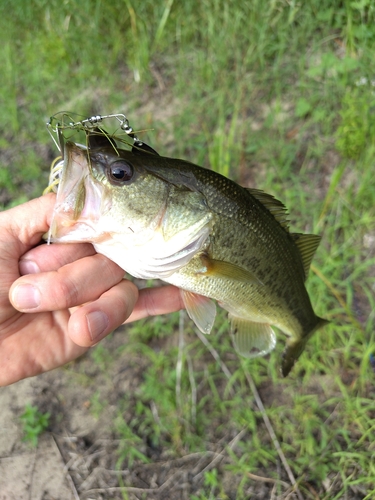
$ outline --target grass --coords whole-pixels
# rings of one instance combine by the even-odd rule
[[[238,361],[228,336],[225,315],[221,315],[209,340],[217,359],[196,336],[188,319],[181,333],[178,315],[141,322],[129,327],[129,340],[119,352],[109,353],[99,345],[92,359],[104,372],[111,364],[111,358],[131,353],[143,369],[138,388],[120,398],[113,429],[120,442],[117,467],[133,470],[137,463],[156,461],[206,452],[215,454],[203,474],[190,468],[189,499],[234,498],[288,498],[290,481],[249,386],[248,373],[253,377],[274,431],[304,499],[371,499],[375,494],[374,446],[375,438],[374,390],[375,376],[370,360],[374,345],[375,277],[375,199],[373,162],[375,143],[374,109],[374,76],[375,10],[370,0],[291,2],[280,0],[240,2],[234,0],[144,1],[39,1],[28,4],[19,0],[0,5],[0,27],[3,35],[0,125],[0,202],[5,208],[41,193],[47,183],[50,160],[57,154],[43,125],[49,117],[62,109],[85,115],[124,111],[132,125],[161,154],[181,157],[219,171],[246,185],[269,191],[289,207],[292,230],[323,234],[307,285],[317,312],[333,323],[310,340],[308,348],[289,378],[281,381],[278,371],[283,337],[270,357],[250,362]],[[107,400],[98,393],[93,400],[93,412],[102,412]],[[123,489],[125,499],[137,493]],[[122,477],[118,485],[133,486]]]

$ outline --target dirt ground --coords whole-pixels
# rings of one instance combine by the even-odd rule
[[[116,357],[116,349],[126,341],[127,335],[123,327],[102,342],[114,359],[103,372],[93,360],[93,350],[68,366],[0,389],[0,500],[112,500],[125,498],[154,500],[171,499],[188,499],[199,491],[203,483],[203,472],[209,464],[219,467],[228,458],[226,450],[228,444],[234,451],[238,440],[245,437],[229,431],[227,442],[212,443],[211,450],[174,457],[166,447],[156,448],[147,443],[139,443],[139,450],[149,458],[149,464],[135,460],[132,467],[121,471],[121,479],[115,468],[118,457],[119,439],[114,430],[114,422],[118,409],[118,401],[126,394],[133,394],[141,380],[144,361],[132,362],[126,352]],[[43,412],[51,413],[48,429],[40,437],[37,449],[22,441],[22,425],[19,418],[28,402]],[[255,482],[253,491],[259,499],[270,497],[273,485]],[[93,406],[97,392],[104,396],[108,402],[103,412],[95,412]],[[228,491],[234,491],[228,498],[235,500],[236,480],[228,473]],[[127,490],[127,496],[123,496],[119,484],[131,485]]]
[[[119,443],[113,442],[113,427],[112,423],[116,400],[136,379],[135,374],[131,375],[122,365],[126,360],[120,359],[110,367],[110,372],[104,378],[88,353],[67,367],[24,380],[0,390],[0,500],[68,500],[80,498],[117,498],[117,496],[81,496],[83,492],[90,490],[96,484],[99,467],[114,468],[116,456],[113,452]],[[22,425],[19,419],[27,403],[37,406],[41,412],[51,414],[48,429],[40,438],[36,450],[29,444],[22,441]],[[99,418],[93,415],[90,401],[98,390],[108,393],[109,405]],[[120,330],[104,341],[108,350],[115,350],[117,345],[124,341],[124,332]],[[89,477],[94,471],[94,477]]]
[[[68,500],[77,498],[75,486],[70,476],[67,465],[71,444],[76,449],[78,458],[78,446],[90,433],[99,439],[105,432],[101,433],[96,421],[90,413],[87,401],[94,387],[87,390],[77,389],[74,384],[69,383],[69,376],[62,368],[31,379],[27,379],[0,390],[0,500],[24,500],[55,499]],[[50,411],[52,415],[48,431],[43,434],[36,449],[22,441],[22,427],[19,417],[23,413],[26,402],[36,406],[43,412]]]

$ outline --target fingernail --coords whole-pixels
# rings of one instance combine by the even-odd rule
[[[108,316],[104,313],[100,311],[94,311],[87,314],[86,316],[88,327],[90,334],[91,340],[96,340],[103,335],[108,326],[109,322]]]
[[[40,269],[36,262],[35,262],[31,260],[23,259],[25,260],[20,260],[19,265],[19,270],[21,275],[32,274],[39,273]]]
[[[21,310],[26,309],[33,309],[39,306],[41,301],[40,293],[38,289],[32,285],[28,284],[21,284],[17,285],[12,294],[12,301],[16,308]]]

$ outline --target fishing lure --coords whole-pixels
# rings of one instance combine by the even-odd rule
[[[46,124],[49,133],[60,154],[51,164],[49,180],[47,188],[43,192],[44,195],[50,192],[56,192],[59,184],[64,163],[64,156],[65,142],[79,132],[83,132],[85,136],[85,147],[89,150],[89,144],[88,137],[95,135],[101,136],[111,143],[115,152],[117,151],[116,142],[126,144],[131,147],[133,153],[139,151],[159,155],[156,151],[138,138],[125,115],[121,113],[102,115],[96,115],[79,120],[73,118],[79,114],[63,112],[58,112],[52,116]],[[109,125],[116,125],[114,133],[110,134],[101,126],[104,122]],[[71,136],[67,131],[72,131]],[[128,138],[133,140],[129,143]]]

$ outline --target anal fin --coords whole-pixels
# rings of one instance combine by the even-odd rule
[[[229,315],[229,318],[231,322],[231,332],[233,336],[234,344],[236,349],[239,354],[247,358],[251,358],[263,356],[273,350],[276,344],[276,336],[270,325],[265,323],[259,323]]]
[[[184,304],[188,314],[202,333],[206,334],[210,333],[214,323],[216,315],[216,305],[212,300],[204,296],[188,291],[180,289]]]

